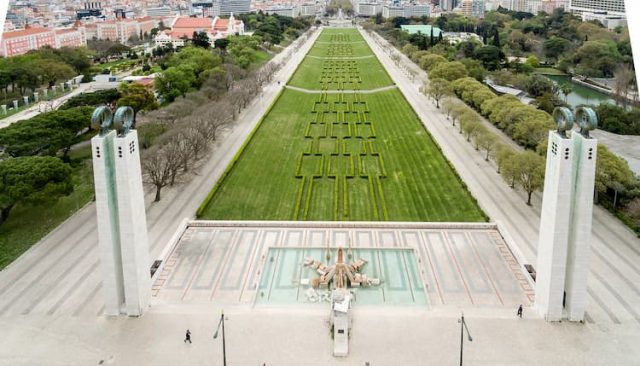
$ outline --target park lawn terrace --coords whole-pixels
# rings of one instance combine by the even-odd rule
[[[259,126],[213,193],[200,218],[224,220],[311,220],[344,221],[455,221],[470,222],[485,221],[486,217],[415,114],[399,90],[391,89],[368,94],[350,92],[308,93],[286,88]],[[354,30],[324,30],[319,40],[321,48],[335,57],[354,54],[352,47],[363,38]],[[385,72],[371,73],[367,70],[350,68],[354,72],[373,78],[389,77]],[[316,86],[327,88],[336,81],[325,80]],[[315,44],[310,52],[318,52]]]

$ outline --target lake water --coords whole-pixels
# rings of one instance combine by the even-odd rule
[[[567,97],[567,103],[574,108],[579,105],[583,104],[590,105],[598,105],[605,103],[615,104],[615,101],[608,95],[578,84],[574,83],[569,76],[559,75],[544,75],[558,84],[570,84],[573,90]],[[564,94],[560,93],[560,98],[564,98]]]

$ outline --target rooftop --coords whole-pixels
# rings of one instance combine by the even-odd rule
[[[430,25],[401,25],[401,29],[406,32],[410,34],[415,34],[420,33],[424,35],[430,35],[433,28],[433,33],[434,37],[438,37],[442,31],[441,30],[441,29],[437,27],[433,27]]]
[[[173,25],[173,29],[180,28],[203,28],[210,29],[213,23],[213,19],[209,18],[196,18],[184,17],[180,17],[176,19]]]

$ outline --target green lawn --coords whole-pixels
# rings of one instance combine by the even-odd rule
[[[0,270],[4,268],[74,213],[92,199],[94,191],[92,170],[90,166],[91,162],[86,160],[78,162],[73,174],[74,192],[70,195],[62,198],[51,204],[43,204],[36,207],[28,205],[17,205],[12,211],[7,221],[0,226]]]
[[[301,64],[289,83],[290,85],[308,89],[322,89],[322,85],[321,81],[324,74],[332,73],[339,78],[347,78],[354,80],[344,84],[344,89],[373,89],[393,85],[393,83],[386,72],[384,68],[375,57],[352,60],[326,60],[308,57]],[[332,82],[327,89],[339,89],[339,82]],[[349,72],[355,68],[359,72]]]
[[[484,221],[486,218],[434,142],[400,92],[395,90],[366,94],[357,93],[309,94],[291,90],[285,90],[245,146],[243,151],[229,168],[222,181],[217,184],[200,216],[207,219],[264,220],[442,221]],[[323,32],[319,40],[342,40],[343,44],[363,38],[354,30],[332,30]],[[302,67],[294,79],[302,87],[320,89],[328,83],[305,85],[304,81],[311,78]],[[332,46],[325,44],[319,45],[323,50],[335,54],[353,54],[352,50],[337,43]],[[372,71],[370,77],[382,77]],[[359,68],[360,73],[370,73]]]

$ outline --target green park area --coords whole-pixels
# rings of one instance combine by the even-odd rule
[[[373,54],[356,30],[332,29],[324,31],[293,78],[291,84],[307,89],[317,89],[313,94],[286,88],[223,175],[197,213],[205,219],[270,220],[438,221],[485,221],[485,216],[398,89],[367,93],[348,91],[354,89],[362,90],[393,85],[375,57],[368,58],[369,68],[357,63],[346,70],[335,66],[335,62]],[[306,66],[320,60],[320,73]]]

